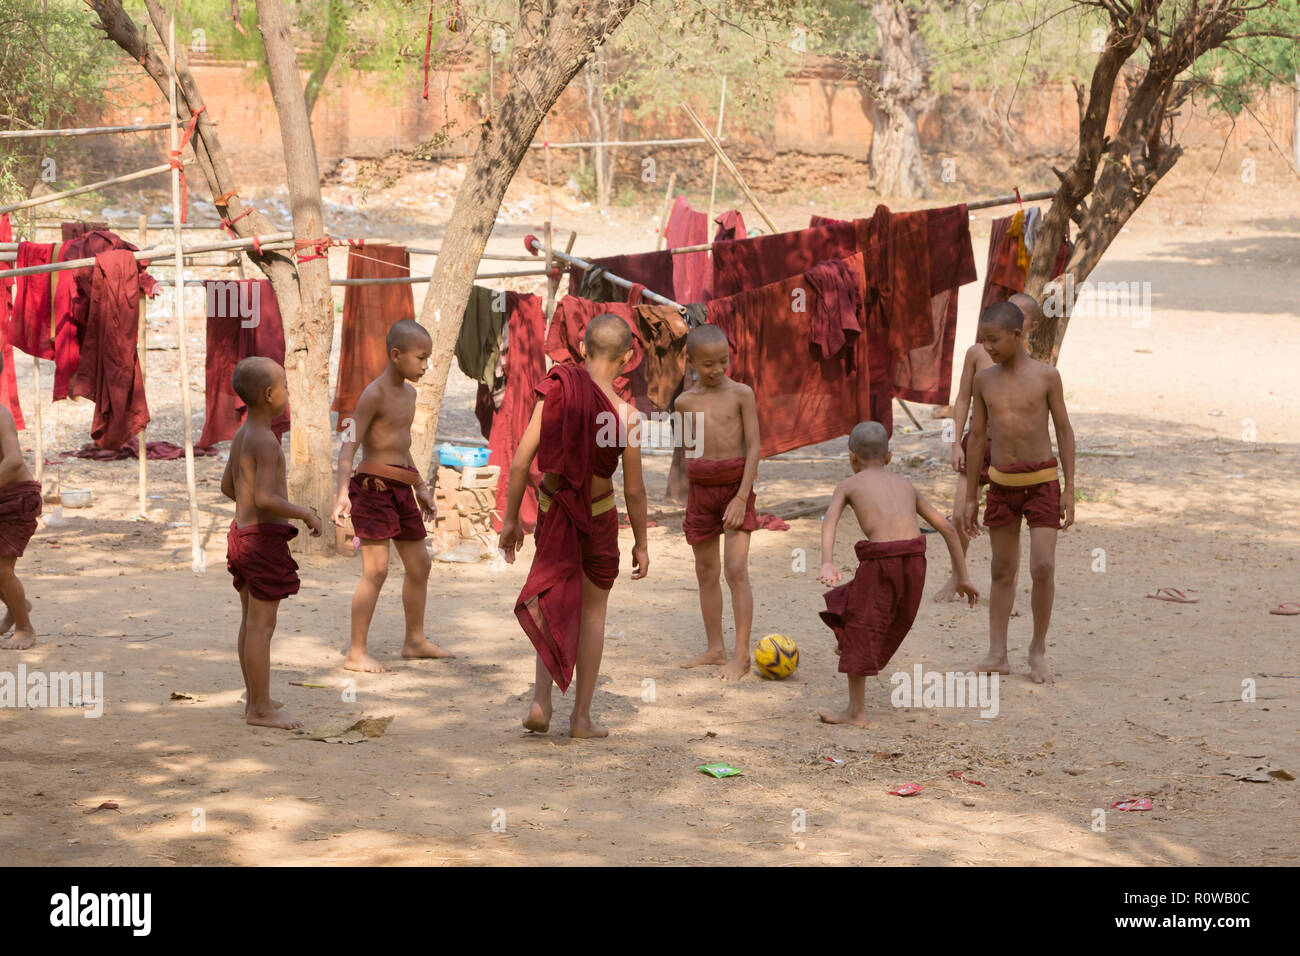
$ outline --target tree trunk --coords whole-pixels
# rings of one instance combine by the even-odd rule
[[[1300,173],[1300,71],[1294,79],[1293,148],[1293,164],[1296,170]]]
[[[874,90],[876,118],[870,161],[876,191],[885,196],[900,198],[915,198],[925,195],[927,187],[917,122],[925,91],[926,54],[917,27],[915,13],[901,0],[873,0],[872,15],[879,38],[881,69],[879,82]]]
[[[439,414],[454,350],[477,267],[507,187],[545,115],[590,56],[635,6],[637,0],[522,0],[518,38],[511,56],[510,83],[491,125],[484,128],[448,222],[419,322],[434,336],[431,373],[419,384],[412,453],[422,471],[430,466]]]
[[[268,252],[249,256],[270,281],[285,323],[286,363],[294,398],[294,424],[291,433],[291,463],[289,474],[291,496],[321,509],[332,507],[332,493],[323,502],[306,491],[320,482],[308,474],[314,457],[327,480],[329,463],[328,402],[318,378],[307,387],[297,382],[297,356],[306,368],[327,369],[332,336],[320,337],[305,335],[306,324],[299,292],[299,275],[291,255]],[[166,97],[169,80],[168,62],[146,41],[118,0],[86,0],[97,15],[107,36],[142,66]],[[210,190],[217,196],[238,188],[239,184],[228,164],[209,112],[200,112],[191,146]],[[227,218],[235,221],[232,229],[242,238],[274,232],[276,227],[257,209],[247,205],[237,193],[216,204]],[[181,120],[188,123],[190,115],[203,109],[204,103],[181,46],[176,47],[176,68],[179,91],[188,110]],[[144,0],[151,21],[161,36],[166,32],[166,18],[157,0]],[[309,549],[313,539],[300,535],[296,540]],[[323,453],[307,450],[323,447]],[[312,181],[317,181],[313,164]],[[300,90],[296,76],[294,87]]]

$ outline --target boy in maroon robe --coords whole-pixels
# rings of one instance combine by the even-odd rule
[[[0,636],[6,634],[12,626],[15,630],[12,638],[0,641],[0,650],[21,650],[29,648],[35,643],[35,632],[29,616],[31,607],[15,569],[17,559],[21,556],[35,531],[42,508],[41,487],[33,478],[24,461],[13,416],[5,406],[0,405],[0,592],[6,611],[0,623]],[[3,358],[0,354],[0,374],[4,372]]]
[[[1074,523],[1075,442],[1064,400],[1062,380],[1057,368],[1029,357],[1023,346],[1024,312],[1011,302],[998,302],[981,313],[978,334],[994,365],[974,375],[972,390],[973,414],[970,445],[978,449],[991,434],[992,445],[984,523],[989,530],[992,550],[992,584],[989,603],[990,645],[985,657],[967,670],[1008,674],[1007,631],[1019,563],[1021,518],[1027,519],[1030,536],[1030,570],[1032,585],[1033,636],[1028,649],[1029,674],[1036,684],[1054,681],[1045,659],[1046,639],[1054,598],[1055,549],[1059,532]],[[978,487],[971,482],[963,515],[968,536],[978,534],[975,500]],[[1065,482],[1062,489],[1048,429],[1049,413],[1055,430]]]
[[[959,538],[953,526],[903,477],[884,470],[891,457],[885,427],[878,422],[863,422],[855,427],[849,438],[850,463],[855,475],[838,484],[823,522],[821,583],[831,586],[838,584],[842,576],[833,559],[837,526],[846,503],[852,510],[866,538],[854,546],[859,565],[853,580],[830,591],[824,597],[828,609],[819,615],[837,636],[840,672],[849,674],[849,708],[838,713],[820,712],[822,722],[866,726],[865,678],[877,674],[886,666],[909,631],[921,601],[926,573],[925,542],[916,517],[920,515],[943,536],[951,557],[957,593],[967,596],[972,607],[979,598],[968,577]]]
[[[753,613],[753,594],[748,572],[749,535],[757,525],[753,487],[760,455],[760,435],[754,390],[727,375],[731,350],[725,333],[715,325],[700,325],[687,335],[687,359],[696,374],[697,383],[677,397],[675,408],[685,419],[690,415],[695,446],[687,452],[688,502],[682,528],[688,543],[692,546],[707,644],[706,651],[682,663],[682,667],[722,664],[715,676],[728,681],[743,678],[750,669],[749,643]],[[736,632],[735,651],[728,657],[722,633],[723,598],[719,578],[724,575],[731,593]],[[719,562],[719,538],[725,538]]]
[[[284,368],[266,357],[250,357],[238,363],[232,375],[234,391],[247,405],[247,417],[231,442],[230,455],[221,485],[222,494],[236,502],[236,515],[229,528],[227,543],[228,567],[241,602],[238,654],[247,692],[245,718],[247,724],[292,730],[303,725],[283,711],[270,696],[270,649],[280,600],[299,591],[298,565],[291,558],[288,543],[298,530],[282,519],[301,519],[315,537],[322,534],[322,523],[317,513],[288,501],[285,458],[270,423],[284,411],[288,397]]]
[[[537,650],[534,697],[523,724],[530,732],[546,733],[552,714],[552,681],[565,692],[577,670],[577,690],[569,727],[571,738],[607,737],[609,731],[592,720],[591,709],[602,654],[609,592],[618,573],[618,519],[611,478],[622,457],[625,502],[634,535],[632,579],[642,579],[647,575],[646,494],[642,477],[638,412],[619,401],[612,384],[634,355],[630,330],[622,317],[606,314],[591,318],[580,346],[584,366],[555,365],[536,390],[539,399],[512,463],[507,508],[499,540],[507,562],[512,563],[524,539],[518,513],[534,456],[543,474],[533,564],[515,607],[516,617]]]

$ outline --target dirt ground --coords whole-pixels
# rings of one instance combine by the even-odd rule
[[[358,561],[301,557],[302,593],[282,603],[273,655],[273,692],[312,727],[336,717],[394,716],[386,735],[350,746],[244,726],[234,642],[239,605],[224,566],[224,535],[234,509],[219,493],[220,459],[197,459],[207,573],[190,572],[183,462],[151,462],[149,521],[134,520],[136,462],[61,464],[62,484],[94,489],[94,505],[38,532],[19,567],[34,605],[39,645],[0,658],[0,669],[104,672],[104,715],[87,720],[78,709],[0,710],[0,859],[13,864],[834,864],[1296,864],[1297,783],[1237,781],[1262,765],[1299,774],[1295,644],[1300,618],[1269,615],[1277,601],[1300,600],[1300,432],[1295,372],[1300,314],[1300,207],[1293,181],[1198,207],[1173,186],[1148,204],[1107,254],[1094,280],[1151,282],[1151,323],[1135,329],[1129,317],[1076,318],[1060,361],[1079,447],[1077,525],[1060,537],[1049,657],[1058,682],[1038,687],[1026,678],[1027,616],[1011,621],[1012,676],[1000,684],[1000,712],[890,707],[888,673],[868,682],[868,729],[819,725],[816,710],[845,700],[816,578],[820,521],[816,515],[752,536],[755,637],[780,632],[799,642],[801,665],[790,679],[722,685],[706,671],[675,666],[704,646],[689,549],[662,495],[667,458],[651,457],[650,577],[629,581],[630,531],[623,534],[625,576],[614,587],[596,717],[613,730],[606,742],[572,742],[564,734],[570,701],[558,699],[552,733],[533,737],[518,726],[530,693],[533,654],[511,611],[528,566],[435,564],[427,620],[431,636],[459,654],[448,662],[401,661],[400,565],[394,565],[372,629],[372,650],[394,668],[385,675],[351,675],[340,667]],[[987,612],[926,601],[889,671],[952,670],[977,658],[987,646]],[[824,499],[849,468],[840,440],[763,461],[758,477],[759,509],[794,499]],[[605,218],[569,202],[557,211],[581,231],[576,251],[593,255],[652,247],[655,210],[617,210]],[[894,434],[894,466],[947,508],[954,483],[937,421],[921,408],[922,433]],[[151,439],[181,440],[174,333],[164,322],[150,336]],[[46,448],[69,449],[88,441],[90,407],[62,408],[58,422],[46,401]],[[454,369],[441,436],[474,435],[471,384]],[[544,215],[544,200],[499,226],[490,250],[513,252]],[[372,227],[372,234],[437,241],[415,212]],[[202,325],[189,324],[196,429],[202,412]],[[959,351],[973,339],[978,287],[962,291]],[[970,554],[973,581],[988,590],[988,543],[978,539]],[[1201,603],[1180,605],[1143,599],[1162,585],[1190,591]],[[947,574],[946,550],[930,536],[930,590]],[[716,781],[695,768],[723,760],[745,775]],[[836,557],[848,566],[857,528],[841,525]],[[1150,797],[1152,812],[1109,811],[1114,800]],[[805,223],[804,203],[775,210],[783,228]],[[990,214],[974,222],[981,273]],[[31,363],[22,363],[19,390],[30,410]],[[911,781],[926,789],[905,800],[886,791]],[[1095,809],[1107,809],[1105,832],[1094,831]],[[822,208],[846,209],[848,191]],[[1240,700],[1249,679],[1258,699]]]

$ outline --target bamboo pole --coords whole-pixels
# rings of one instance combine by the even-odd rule
[[[777,227],[764,208],[745,182],[739,171],[694,111],[688,104],[682,103],[680,105],[706,138],[710,146],[740,187],[742,191],[774,234],[779,231]]]
[[[990,199],[966,203],[967,209],[970,210],[987,208],[1015,203],[1029,202],[1046,199],[1052,199],[1055,195],[1055,190],[1046,190],[1039,192],[1018,196],[1014,194],[996,197]]]
[[[665,240],[665,233],[670,211],[670,206],[677,173],[674,171],[670,176],[669,184],[666,190],[656,242],[656,251],[660,250]]]
[[[137,261],[180,256],[191,256],[196,254],[249,248],[254,244],[251,237],[246,239],[231,240],[206,243],[187,248],[181,246],[142,249],[132,254]],[[55,264],[6,270],[6,278],[49,273],[74,269],[93,267],[95,260],[90,258],[71,260]],[[292,248],[293,233],[271,233],[258,238],[264,251]]]
[[[602,141],[561,143],[549,143],[549,148],[556,149],[577,148],[614,147],[655,146],[676,145],[701,145],[706,144],[707,140],[696,138],[683,138],[679,139],[670,139],[600,142]],[[548,143],[530,143],[529,149],[547,148]]]
[[[142,519],[147,518],[147,422],[139,434],[138,457],[138,484],[139,514]],[[147,309],[144,296],[140,296],[138,303],[138,356],[141,372],[141,379],[147,392],[147,328],[146,313]],[[142,246],[147,241],[147,216],[142,212],[139,216],[139,241]]]
[[[712,228],[715,206],[718,164],[718,154],[713,156],[710,196],[706,225],[707,230]],[[726,87],[727,79],[725,74],[722,79],[716,138],[721,141],[726,98]]]
[[[545,318],[548,325],[554,313],[556,295],[558,291],[559,277],[553,274],[554,258],[554,252],[552,244],[552,222],[548,219],[544,224],[545,272],[547,279],[547,291],[545,303]]]
[[[570,267],[586,270],[592,268],[592,262],[571,255],[567,252],[562,253],[552,249],[551,255],[569,264]],[[686,308],[678,303],[646,288],[642,293],[643,298],[651,302],[672,307],[684,313]],[[623,288],[631,289],[634,284],[630,281],[607,271],[603,275],[604,279]],[[539,253],[545,251],[541,241],[531,236],[531,243],[528,243],[528,248],[537,250]]]
[[[9,139],[73,137],[117,133],[147,132],[169,129],[170,123],[159,123],[134,125],[42,130],[0,130],[0,139]]]
[[[137,172],[66,190],[27,199],[17,203],[0,207],[0,214],[9,213],[21,209],[28,208],[95,191],[103,187],[135,181],[164,173],[171,169],[169,163]],[[187,165],[193,164],[195,160],[191,157],[182,161]]]
[[[205,571],[204,555],[199,537],[197,496],[196,491],[186,324],[184,297],[183,253],[181,230],[174,227],[173,236],[176,263],[175,284],[175,301],[179,352],[180,384],[184,422],[183,427],[192,554],[192,571],[199,574]],[[180,149],[180,139],[177,121],[177,80],[175,54],[175,15],[169,21],[168,50],[170,75],[169,96],[171,121],[170,140],[173,154]],[[172,173],[173,210],[181,209],[181,194],[180,169],[174,169]],[[147,454],[143,446],[140,451],[142,461]]]

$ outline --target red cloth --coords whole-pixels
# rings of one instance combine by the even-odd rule
[[[402,541],[424,539],[427,535],[420,509],[411,486],[358,471],[349,481],[349,495],[352,522],[356,538],[376,541],[392,539]],[[417,470],[406,465],[396,464],[400,467],[418,477]]]
[[[591,480],[594,474],[607,478],[615,472],[621,451],[618,446],[597,444],[602,414],[617,414],[609,401],[583,368],[556,364],[535,390],[544,403],[537,460],[540,471],[560,477],[545,520],[538,523],[534,560],[515,607],[516,616],[562,693],[571,681],[577,653],[582,607],[582,576],[576,572],[583,566],[583,552],[608,555],[611,548],[617,553],[617,518],[598,522],[592,516]],[[604,589],[612,586],[615,575],[595,564],[587,571],[602,574],[591,581]]]
[[[840,651],[838,672],[857,676],[874,676],[886,667],[912,626],[922,598],[926,572],[926,546],[923,534],[912,539],[878,542],[863,540],[856,543],[855,552],[860,563],[852,580],[824,594],[827,609],[819,615],[835,634]]]
[[[646,414],[653,408],[648,396],[648,386],[642,366],[645,355],[645,347],[633,310],[640,300],[640,288],[635,288],[629,292],[627,303],[599,302],[572,295],[564,297],[556,306],[546,338],[546,354],[556,363],[581,364],[582,360],[578,345],[583,339],[588,322],[597,315],[606,314],[618,315],[626,321],[633,334],[632,339],[633,356],[622,375],[614,379],[613,386],[619,397]]]
[[[36,358],[49,359],[54,358],[54,345],[51,335],[51,273],[17,277],[13,302],[5,338],[14,347]],[[51,264],[54,252],[54,244],[19,242],[14,269]]]
[[[713,242],[736,239],[743,239],[747,237],[746,227],[741,213],[736,210],[728,210],[715,217],[714,221],[718,228],[714,236]]]
[[[582,572],[590,579],[604,589],[610,588],[617,577],[619,568],[618,529],[622,527],[631,527],[630,523],[622,519],[616,508],[611,506],[606,511],[592,516],[592,528],[590,534],[580,535]],[[540,509],[537,520],[538,533],[549,511]],[[613,489],[593,501],[593,508],[599,503],[613,497]]]
[[[234,391],[232,379],[234,367],[243,359],[252,356],[267,357],[283,366],[285,357],[284,331],[277,299],[269,280],[261,279],[211,281],[205,282],[206,322],[205,391],[205,410],[203,430],[197,445],[207,447],[233,438],[245,418],[246,406]],[[287,402],[284,412],[271,423],[271,429],[278,440],[290,427],[290,407]],[[242,316],[247,311],[255,312],[248,321],[256,321],[255,325],[245,328]]]
[[[999,527],[1014,524],[1018,526],[1022,515],[1030,528],[1060,528],[1060,481],[1056,479],[1022,487],[1001,486],[991,476],[987,491],[984,522],[986,527]],[[1025,473],[1057,467],[1057,460],[1053,458],[1042,462],[1019,462],[1006,467],[999,466],[998,470],[1007,474]]]
[[[286,523],[251,524],[239,529],[233,520],[227,534],[227,564],[236,590],[241,592],[246,584],[251,596],[264,601],[278,601],[299,591],[298,565],[291,557],[288,542],[298,534],[298,529]]]
[[[682,383],[686,365],[685,340],[689,330],[685,319],[674,307],[658,305],[636,305],[633,310],[639,333],[645,345],[645,356],[642,367],[649,403],[659,410],[668,410]]]
[[[59,453],[61,458],[66,457],[103,461],[138,459],[139,451],[139,437],[132,437],[119,449],[102,448],[94,444],[88,444],[77,450]],[[184,448],[165,441],[147,442],[146,460],[176,460],[184,457]],[[215,456],[217,452],[216,448],[196,446],[194,450],[195,457]]]
[[[723,516],[727,505],[737,496],[747,460],[743,457],[719,460],[686,459],[686,470],[688,481],[688,501],[682,527],[688,544],[692,545],[715,539],[724,532]],[[751,490],[748,496],[742,527],[737,530],[754,531],[758,521],[755,508],[756,494]]]
[[[0,357],[3,361],[3,370],[0,370],[0,401],[10,412],[14,420],[16,429],[20,430],[25,427],[16,384],[16,374],[13,357],[13,348],[7,337],[11,301],[9,287],[14,280],[0,278]],[[0,242],[12,242],[12,232],[8,214],[0,215]],[[0,263],[0,270],[9,269],[8,263]]]
[[[887,342],[895,362],[901,362],[911,350],[933,342],[936,332],[930,312],[931,284],[928,215],[925,211],[895,214],[883,205],[878,205],[871,219],[855,220],[858,250],[864,254],[864,266],[868,279],[867,323],[874,333]]]
[[[63,221],[61,225],[61,240],[65,242],[78,238],[89,232],[99,230],[108,231],[108,226],[107,222]]]
[[[1028,269],[1019,262],[1019,236],[1010,234],[1010,228],[1014,215],[993,220],[991,226],[985,282],[980,308],[981,313],[992,304],[1009,299],[1012,295],[1024,291]],[[1069,251],[1068,237],[1063,240],[1050,278],[1055,278],[1062,273]]]
[[[711,268],[709,252],[707,250],[672,256],[673,282],[673,299],[680,303],[692,303],[704,301]],[[674,202],[665,231],[666,247],[670,250],[683,247],[702,245],[709,243],[709,224],[707,214],[693,210],[685,197],[679,195]]]
[[[712,295],[719,298],[750,290],[804,273],[817,263],[829,259],[845,259],[857,252],[857,236],[853,223],[833,223],[828,225],[798,231],[715,242],[713,248],[713,270]]]
[[[758,516],[756,530],[788,531],[790,527],[788,523],[775,515],[770,513],[765,513]]]
[[[70,395],[91,398],[96,406],[92,422],[91,438],[102,448],[119,449],[130,436],[137,435],[150,421],[137,349],[138,332],[139,272],[135,259],[128,250],[114,250],[96,255],[91,296],[91,307],[77,373],[71,384]]]
[[[381,375],[388,363],[385,341],[388,330],[396,321],[415,318],[413,294],[410,284],[346,287],[342,319],[342,331],[336,391],[331,410],[339,413],[338,430],[342,431],[364,388]],[[384,278],[409,276],[409,255],[405,247],[390,245],[349,249],[347,278]]]
[[[991,460],[992,439],[986,439],[986,446],[982,464],[981,465],[978,483],[982,485],[988,484],[990,480],[988,471]],[[969,455],[967,449],[969,434],[969,430],[963,434],[961,441],[961,447],[967,458],[967,466],[969,463]],[[963,474],[969,474],[966,465],[962,469]]]
[[[811,301],[806,304],[810,313],[811,340],[820,347],[823,359],[833,358],[845,346],[848,334],[860,334],[862,330],[858,317],[863,308],[862,292],[847,259],[836,259],[818,263],[806,272],[806,278],[812,292]]]
[[[590,261],[593,265],[667,298],[674,298],[674,261],[675,257],[667,249],[652,252],[600,258]],[[585,273],[580,270],[570,270],[569,295],[578,295],[588,291],[600,301],[620,301],[628,291],[603,280],[596,290],[584,290]]]
[[[763,457],[847,435],[855,425],[871,416],[868,337],[859,335],[831,359],[822,358],[812,342],[809,313],[791,308],[799,290],[808,302],[814,297],[805,276],[799,275],[707,303],[707,320],[722,329],[730,341],[732,362],[727,374],[755,390]],[[861,294],[865,282],[861,254],[853,254],[847,262]]]
[[[37,527],[37,519],[42,512],[41,484],[35,481],[22,481],[0,486],[0,558],[20,558]]]

